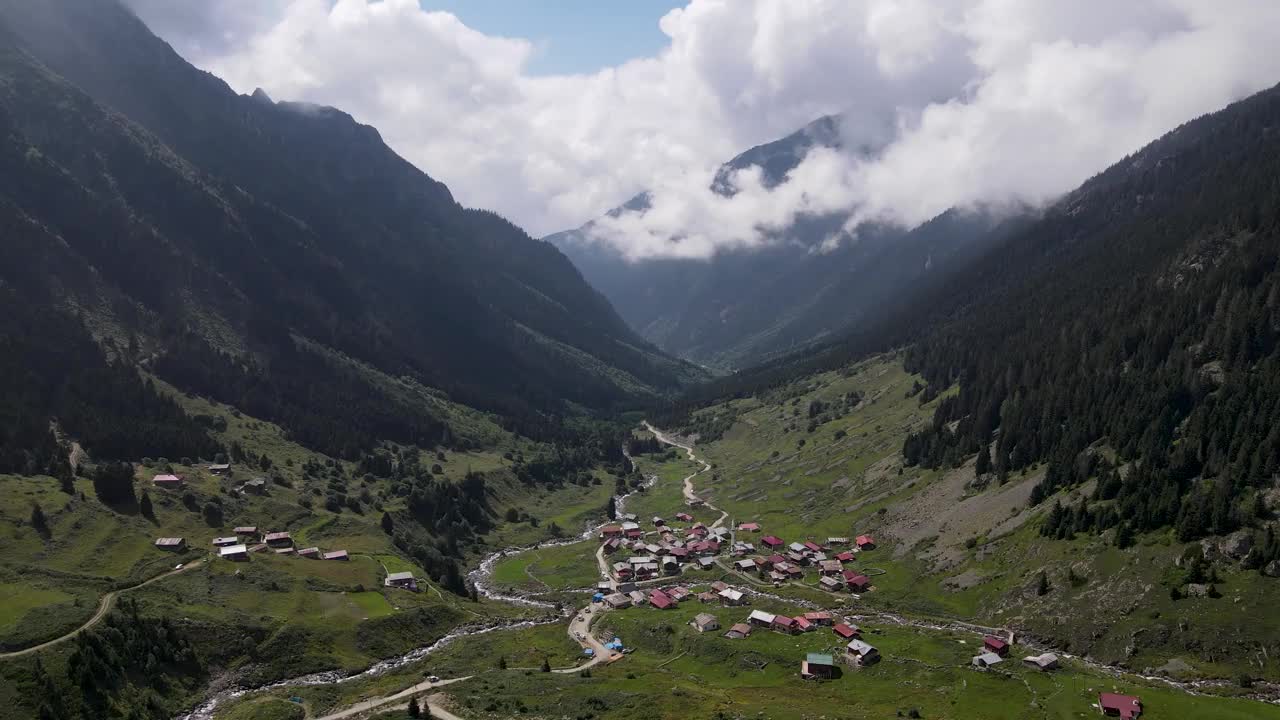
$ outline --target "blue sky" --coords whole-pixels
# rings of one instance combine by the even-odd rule
[[[526,38],[537,44],[540,50],[530,62],[529,72],[535,74],[583,73],[590,72],[635,58],[651,56],[667,44],[669,39],[659,29],[658,22],[669,10],[686,5],[685,0],[522,0],[421,0],[422,7],[431,10],[444,10],[454,14],[470,27],[487,34]]]

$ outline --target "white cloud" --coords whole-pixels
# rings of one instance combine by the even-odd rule
[[[1179,123],[1280,80],[1280,4],[1270,0],[869,0],[696,0],[660,20],[671,45],[658,55],[581,76],[532,76],[525,67],[535,49],[526,39],[485,36],[445,13],[423,11],[413,0],[131,0],[139,14],[190,58],[245,92],[261,86],[273,96],[335,105],[378,127],[393,148],[448,185],[463,203],[496,209],[538,234],[578,225],[645,188],[654,190],[650,212],[603,224],[601,234],[634,257],[654,255],[706,256],[718,249],[778,241],[798,214],[847,211],[855,216],[915,224],[953,205],[1051,199]],[[883,145],[874,160],[827,151],[812,153],[782,186],[766,190],[755,171],[739,174],[740,193],[729,199],[707,191],[715,166],[749,146],[785,135],[818,116],[843,110],[849,145]]]

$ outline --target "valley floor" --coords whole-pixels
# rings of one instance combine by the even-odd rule
[[[990,545],[1004,544],[1005,562],[1029,576],[1044,562],[1052,569],[1053,589],[1065,614],[1084,589],[1060,586],[1053,563],[1063,556],[1078,558],[1079,547],[1054,548],[1029,533],[1022,479],[985,493],[947,473],[929,473],[898,466],[894,439],[931,410],[903,396],[910,380],[890,358],[822,379],[782,402],[747,401],[715,410],[735,417],[723,439],[695,445],[658,432],[660,441],[681,444],[681,452],[639,457],[637,462],[655,483],[619,507],[641,520],[687,510],[690,493],[708,504],[691,512],[712,527],[728,518],[762,525],[756,539],[773,533],[789,541],[875,533],[877,548],[858,553],[854,563],[874,584],[863,595],[819,591],[814,571],[780,586],[734,570],[725,554],[712,570],[690,570],[653,586],[684,585],[697,594],[716,580],[745,591],[751,605],[731,608],[689,599],[664,612],[647,606],[613,610],[587,600],[603,569],[595,537],[504,554],[485,566],[491,599],[528,603],[558,602],[567,608],[588,603],[596,639],[620,639],[630,651],[607,664],[584,668],[575,629],[588,616],[458,638],[416,662],[339,684],[280,687],[266,696],[301,698],[311,717],[354,717],[372,706],[387,711],[416,691],[426,694],[435,708],[464,718],[546,717],[612,718],[655,717],[879,718],[916,712],[924,718],[1082,718],[1096,715],[1099,692],[1140,695],[1148,718],[1280,718],[1280,706],[1245,697],[1270,693],[1266,684],[1249,691],[1203,670],[1214,668],[1168,645],[1146,651],[1169,667],[1198,668],[1200,679],[1109,664],[1025,629],[1030,614],[1005,595],[1026,579],[1001,579]],[[843,655],[845,642],[825,627],[793,636],[760,628],[740,640],[722,634],[754,609],[793,616],[822,609],[857,627],[884,659],[863,669],[843,664],[835,680],[804,680],[798,668],[808,652]],[[840,394],[858,388],[861,397],[846,414],[811,433],[788,429],[813,394]],[[982,651],[983,635],[994,632],[1015,637],[1009,660],[984,671],[972,667],[971,659]],[[1063,667],[1046,674],[1018,660],[1049,650],[1059,653]],[[689,624],[700,613],[714,614],[722,628],[700,633]],[[415,684],[426,674],[447,678],[447,689]],[[1000,529],[973,543],[965,542],[983,522]],[[233,718],[237,705],[231,704],[217,718]],[[1098,621],[1079,610],[1078,621]],[[1153,548],[1132,549],[1139,559]],[[558,672],[540,672],[543,661]],[[261,693],[240,702],[261,702]]]

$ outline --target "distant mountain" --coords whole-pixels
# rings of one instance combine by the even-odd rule
[[[638,338],[560,252],[492,213],[458,206],[446,188],[394,154],[376,133],[339,110],[236,94],[219,79],[186,63],[116,0],[0,0],[0,220],[7,228],[0,283],[9,361],[24,372],[4,379],[25,433],[43,434],[52,418],[75,436],[111,416],[104,405],[129,418],[125,390],[96,393],[85,372],[137,365],[186,390],[229,402],[281,423],[314,448],[346,456],[381,439],[433,444],[451,432],[427,406],[393,389],[398,380],[446,392],[453,399],[503,416],[510,426],[535,435],[560,432],[557,416],[570,408],[607,409],[673,391],[701,373]],[[173,452],[205,450],[197,432],[160,404],[152,415],[154,427],[173,428]],[[97,442],[125,458],[148,443],[139,421],[137,437]],[[84,373],[47,362],[61,346],[82,348]]]
[[[886,226],[864,225],[855,240],[848,240],[835,250],[823,251],[822,242],[843,228],[847,214],[803,218],[777,236],[775,243],[762,249],[722,251],[708,260],[657,259],[629,262],[614,247],[591,239],[591,224],[545,238],[563,250],[594,286],[604,293],[633,328],[666,351],[703,364],[730,370],[752,364],[825,340],[882,312],[961,259],[997,240],[1008,225],[990,213],[950,211],[912,231]],[[759,165],[766,187],[776,186],[816,147],[844,149],[839,117],[825,116],[785,138],[749,149],[719,168],[711,188],[717,193],[733,195],[732,172]],[[648,209],[648,197],[644,193],[608,213],[613,216]],[[860,148],[861,153],[873,154],[874,148]]]

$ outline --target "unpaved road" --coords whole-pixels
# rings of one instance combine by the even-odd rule
[[[340,720],[357,716],[375,709],[393,710],[395,707],[386,708],[385,706],[402,700],[406,701],[396,707],[401,708],[407,707],[409,698],[417,694],[469,679],[473,676],[466,676],[457,678],[445,679],[435,682],[423,682],[388,696],[361,702],[337,712],[314,719],[317,720]],[[462,720],[462,719],[438,707],[434,698],[428,695],[427,702],[434,716],[451,720]]]
[[[676,447],[685,451],[689,460],[702,464],[701,469],[683,479],[683,493],[686,500],[691,501],[701,501],[706,508],[721,512],[720,517],[709,526],[714,527],[720,526],[728,516],[728,512],[720,509],[697,495],[693,485],[693,480],[699,475],[711,471],[711,465],[697,457],[692,446],[678,442],[654,427],[648,421],[644,421],[644,426],[662,443]]]
[[[202,565],[206,560],[200,559],[186,564],[180,568],[168,571],[132,586],[108,592],[103,595],[95,612],[84,624],[62,636],[25,649],[0,654],[0,660],[19,657],[34,653],[70,639],[99,623],[110,611],[119,595],[141,588],[163,579],[186,571]]]

